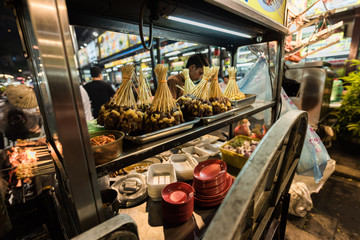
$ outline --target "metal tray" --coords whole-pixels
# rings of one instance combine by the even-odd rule
[[[218,120],[235,114],[239,109],[238,108],[234,108],[230,110],[222,113],[211,116],[206,117],[202,117],[200,118],[202,123],[205,124],[207,124]]]
[[[199,122],[201,120],[198,118],[194,119],[194,120],[177,125],[149,133],[137,136],[125,136],[125,139],[133,142],[138,144],[142,144],[150,142],[165,137],[181,132],[191,129],[194,125],[195,124]]]
[[[244,99],[231,101],[232,106],[233,106],[240,109],[244,108],[249,106],[255,102],[256,96],[255,94],[245,94],[245,98]]]

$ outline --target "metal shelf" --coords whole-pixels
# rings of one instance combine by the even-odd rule
[[[242,109],[236,114],[230,117],[216,121],[207,125],[196,126],[192,130],[188,131],[139,146],[132,143],[128,143],[124,142],[124,151],[119,157],[110,162],[96,166],[96,169],[98,178],[120,169],[143,160],[192,140],[201,136],[207,134],[236,122],[244,118],[275,106],[275,102],[263,102],[257,101],[252,106]]]

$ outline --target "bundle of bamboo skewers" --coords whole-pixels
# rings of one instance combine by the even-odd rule
[[[239,100],[245,98],[245,94],[241,92],[237,84],[236,83],[236,71],[237,71],[235,67],[231,67],[227,69],[227,70],[229,74],[229,81],[227,86],[223,94],[231,100]]]
[[[213,113],[216,114],[220,113],[225,112],[231,109],[231,103],[229,99],[230,98],[225,97],[221,90],[221,89],[218,82],[218,76],[219,68],[220,67],[217,66],[213,67],[213,74],[214,74],[211,80],[209,91],[209,101],[211,102],[213,109]]]
[[[209,80],[213,74],[214,70],[208,67],[204,67],[204,71],[202,79],[189,93],[184,96],[180,97],[177,101],[179,104],[183,112],[185,117],[190,119],[194,117],[202,117],[209,116],[213,115],[213,109],[209,100],[208,88],[207,84]]]
[[[184,70],[183,68],[182,75],[183,75],[185,80],[184,87],[184,91],[183,95],[185,95],[189,93],[189,92],[195,88],[195,85],[191,79],[189,73],[189,69],[185,68]]]
[[[182,111],[179,108],[172,96],[169,88],[166,81],[167,68],[163,64],[158,64],[154,70],[158,80],[158,87],[152,102],[150,109],[145,115],[145,128],[146,132],[150,132],[154,131],[179,124],[184,122]]]
[[[140,132],[143,128],[143,121],[144,113],[139,110],[136,103],[132,88],[132,82],[131,80],[135,69],[134,66],[129,64],[122,67],[121,68],[123,80],[119,88],[110,101],[102,106],[97,120],[99,125],[103,125],[107,129],[124,131],[126,133],[136,133]]]
[[[150,90],[150,87],[142,71],[143,70],[140,70],[139,77],[136,77],[137,82],[139,87],[138,94],[138,108],[142,111],[144,112],[150,109],[150,107],[152,100],[153,97]]]

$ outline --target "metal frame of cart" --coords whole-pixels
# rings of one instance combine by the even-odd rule
[[[25,55],[35,80],[35,88],[44,122],[47,139],[53,150],[64,206],[72,222],[64,231],[67,236],[74,236],[105,221],[97,178],[106,175],[110,169],[124,167],[176,146],[226,126],[230,126],[241,119],[268,109],[272,109],[272,124],[278,119],[284,48],[284,38],[287,31],[285,27],[262,14],[257,12],[238,1],[226,0],[191,1],[159,1],[160,6],[167,6],[170,15],[175,12],[179,16],[191,16],[199,22],[207,22],[247,34],[252,37],[233,36],[192,26],[184,28],[183,24],[170,22],[165,19],[154,23],[153,37],[190,41],[224,47],[231,52],[234,60],[238,46],[263,42],[277,41],[276,74],[273,84],[273,100],[265,102],[258,102],[230,117],[202,126],[196,127],[191,130],[141,146],[127,148],[120,157],[108,163],[96,167],[92,155],[79,87],[79,77],[76,72],[77,66],[75,59],[76,39],[70,24],[138,34],[138,22],[133,13],[141,8],[142,1],[114,2],[87,1],[85,6],[83,1],[47,0],[5,0],[6,4],[13,7],[16,17]]]

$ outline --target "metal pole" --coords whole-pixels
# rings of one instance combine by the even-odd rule
[[[208,46],[207,50],[208,48],[208,59],[210,66],[211,64],[212,59],[211,52],[211,46]]]
[[[156,60],[157,58],[157,64],[160,64],[161,63],[161,59],[160,44],[160,39],[158,38],[156,38],[156,47],[157,55]]]
[[[276,71],[275,71],[277,75],[274,79],[276,88],[274,92],[273,100],[277,101],[276,102],[276,105],[272,108],[272,112],[271,121],[273,124],[279,117],[280,112],[281,108],[281,103],[280,105],[281,97],[280,97],[282,82],[283,74],[284,56],[285,36],[282,36],[277,42],[278,46],[277,47],[277,60],[276,58],[277,63],[277,67]]]
[[[151,59],[152,71],[152,77],[153,77],[155,92],[156,90],[158,85],[156,77],[154,70],[156,65],[154,53],[154,50],[153,45],[154,47],[153,43],[150,50]]]

